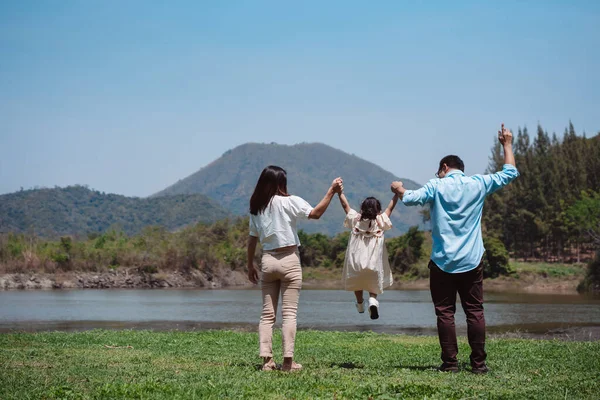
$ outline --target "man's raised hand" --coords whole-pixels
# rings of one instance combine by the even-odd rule
[[[504,124],[502,123],[500,132],[499,130],[498,133],[498,138],[500,142],[503,146],[509,144],[507,145],[512,145],[513,136],[512,132],[508,129],[504,128]]]

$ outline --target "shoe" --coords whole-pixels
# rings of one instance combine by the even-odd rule
[[[485,364],[483,367],[476,368],[472,368],[471,372],[475,374],[487,374],[489,370]]]
[[[370,318],[374,320],[379,318],[379,303],[376,298],[370,297],[369,300],[369,310]]]
[[[359,313],[364,313],[364,299],[362,303],[360,303],[356,302],[355,304],[356,308]]]
[[[281,371],[288,372],[294,372],[302,370],[302,365],[295,362],[291,362],[293,363],[288,367],[284,364],[281,368]]]
[[[448,363],[443,363],[438,369],[438,371],[443,372],[448,372],[455,373],[459,372],[459,369],[457,365],[447,364]]]
[[[263,365],[261,369],[263,371],[272,371],[277,369],[277,365],[273,359],[270,360],[270,361],[264,364]]]

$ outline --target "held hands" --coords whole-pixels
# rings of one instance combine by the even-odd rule
[[[250,281],[254,284],[257,284],[259,280],[259,278],[257,270],[252,263],[251,265],[248,265],[248,277]]]
[[[336,193],[341,194],[343,191],[343,180],[341,177],[337,177],[339,178],[334,179],[331,185],[331,188],[335,194]]]
[[[393,181],[391,185],[391,191],[397,195],[402,196],[406,190],[404,187],[402,182],[400,181]]]
[[[498,133],[498,137],[499,141],[503,146],[508,145],[512,145],[513,136],[512,132],[508,129],[504,128],[504,124],[502,123],[500,132],[499,130]]]

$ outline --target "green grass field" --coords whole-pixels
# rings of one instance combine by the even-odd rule
[[[297,336],[296,359],[306,368],[299,373],[263,372],[258,370],[257,333],[224,331],[183,332],[117,331],[96,330],[79,333],[0,334],[0,399],[81,399],[129,398],[142,399],[257,398],[281,399],[404,398],[429,399],[488,398],[591,399],[600,397],[600,342],[572,342],[505,339],[488,340],[488,364],[491,370],[486,376],[473,375],[465,362],[462,371],[456,374],[440,373],[435,370],[439,363],[439,349],[436,337],[416,337],[366,333],[299,331]],[[460,360],[468,361],[468,347],[462,339],[460,345]],[[280,336],[275,337],[277,360],[281,361]]]
[[[587,268],[586,264],[575,264],[532,262],[526,262],[511,260],[510,265],[512,272],[509,276],[499,276],[501,281],[514,283],[515,287],[531,285],[537,282],[542,283],[547,286],[551,285],[564,286],[565,281],[573,282],[573,292],[575,289],[576,284],[584,278]],[[303,270],[304,281],[314,285],[332,288],[343,288],[341,277],[342,272],[341,268],[310,267]],[[422,259],[416,264],[405,274],[394,273],[395,281],[404,284],[409,284],[428,279],[429,273],[427,266],[428,260]]]
[[[523,262],[511,260],[510,264],[512,269],[518,274],[521,273],[531,273],[546,277],[558,278],[561,277],[584,277],[586,270],[586,264],[569,264],[534,262]]]

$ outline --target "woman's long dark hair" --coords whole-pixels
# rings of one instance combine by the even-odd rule
[[[269,204],[271,200],[275,195],[288,196],[287,187],[287,174],[285,170],[277,166],[269,165],[262,171],[250,200],[250,214],[257,215],[263,212]]]
[[[377,216],[381,213],[381,204],[379,200],[374,197],[368,197],[362,202],[361,207],[361,220],[375,220]]]

